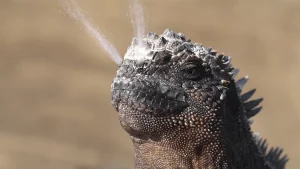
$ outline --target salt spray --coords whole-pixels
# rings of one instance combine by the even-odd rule
[[[100,48],[102,48],[109,56],[115,63],[119,65],[122,61],[122,57],[119,54],[116,49],[105,37],[101,32],[100,30],[99,30],[89,22],[82,12],[83,11],[79,8],[74,0],[60,0],[61,5],[63,6],[67,14],[72,18],[79,24],[80,24],[82,28],[84,28],[91,37],[96,41]]]

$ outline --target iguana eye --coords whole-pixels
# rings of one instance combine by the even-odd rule
[[[184,64],[183,64],[181,68],[181,73],[183,77],[187,79],[194,80],[198,78],[202,73],[204,73],[203,67],[198,63],[194,62],[188,62]]]

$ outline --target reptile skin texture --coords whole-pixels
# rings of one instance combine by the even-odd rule
[[[282,148],[276,147],[268,150],[266,140],[253,133],[250,128],[251,122],[250,118],[258,113],[262,109],[258,106],[263,99],[249,100],[256,90],[254,89],[242,94],[242,89],[248,78],[244,77],[238,80],[234,79],[239,70],[232,67],[230,57],[218,53],[214,50],[192,42],[182,34],[167,29],[161,36],[151,32],[142,40],[134,39],[118,69],[116,76],[113,80],[111,88],[111,103],[118,113],[121,125],[129,135],[133,143],[135,155],[135,169],[284,169],[288,159],[286,155],[282,155]]]

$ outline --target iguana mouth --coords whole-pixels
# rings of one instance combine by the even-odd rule
[[[184,108],[188,106],[184,92],[171,86],[165,85],[166,84],[155,83],[143,80],[138,79],[120,78],[115,78],[112,84],[112,102],[114,106],[118,112],[119,103],[124,104],[133,109],[143,112],[158,116],[166,115],[172,113],[180,112]]]

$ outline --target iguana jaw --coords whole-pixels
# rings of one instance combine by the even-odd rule
[[[179,151],[172,148],[150,140],[146,141],[141,141],[137,139],[132,140],[134,144],[135,158],[135,169],[159,169],[164,168],[169,169],[178,169],[176,168],[185,169],[193,169],[208,168],[214,169],[219,167],[223,161],[221,156],[210,156],[209,153],[211,150],[207,149],[205,150],[200,147],[197,148],[197,150],[192,151],[189,149],[185,149],[185,151]]]
[[[142,139],[147,139],[148,137],[152,139],[162,130],[172,127],[172,118],[181,113],[183,109],[187,107],[188,103],[186,99],[185,93],[181,90],[163,83],[157,82],[154,80],[151,81],[140,78],[126,78],[115,78],[112,84],[112,103],[117,111],[119,112],[119,119],[122,126],[128,134],[137,138]],[[170,121],[170,123],[164,125],[165,121]]]
[[[203,129],[203,127],[208,125],[211,121],[207,119],[202,121],[202,128],[194,129],[196,128],[175,128],[174,130],[167,132],[162,136],[149,138],[137,137],[132,135],[131,138],[133,142],[135,153],[135,163],[136,169],[142,168],[143,169],[153,169],[168,168],[172,169],[174,168],[197,169],[205,168],[218,169],[228,169],[228,162],[226,157],[227,153],[226,145],[223,139],[216,135],[209,134],[207,135],[200,130],[209,132]]]

